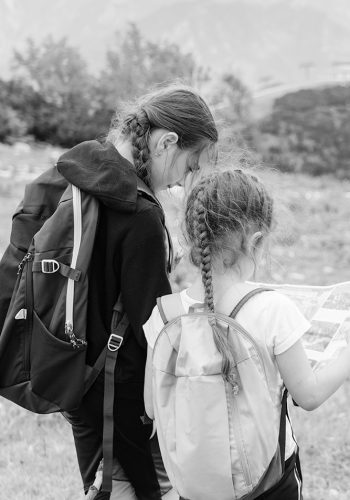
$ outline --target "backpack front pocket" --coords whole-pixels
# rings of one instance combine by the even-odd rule
[[[31,374],[32,388],[35,393],[46,399],[55,403],[63,410],[71,410],[77,407],[81,400],[83,393],[85,367],[86,345],[74,348],[68,338],[64,341],[52,335],[39,318],[35,311],[33,311],[33,323],[30,354],[31,362],[30,370]]]

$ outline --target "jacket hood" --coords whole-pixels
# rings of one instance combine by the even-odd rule
[[[127,212],[131,212],[135,211],[137,198],[137,187],[138,181],[135,168],[130,162],[120,155],[114,146],[110,143],[101,144],[97,141],[87,141],[79,144],[63,154],[59,159],[57,163],[57,168],[61,175],[69,182],[95,197],[106,206],[119,211]]]

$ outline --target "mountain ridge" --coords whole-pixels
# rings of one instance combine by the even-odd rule
[[[0,4],[0,76],[8,75],[12,49],[23,50],[26,38],[31,37],[37,41],[50,34],[55,38],[67,37],[68,43],[78,48],[94,72],[100,71],[104,64],[106,51],[115,45],[115,32],[126,28],[128,22],[135,22],[144,36],[154,41],[166,39],[180,45],[183,51],[193,53],[199,63],[220,72],[232,71],[250,85],[257,85],[262,82],[279,82],[286,83],[297,80],[306,75],[306,65],[318,72],[331,71],[335,62],[350,62],[350,4],[343,0],[334,0],[330,7],[328,2],[320,0],[266,0],[262,2],[258,0],[166,0],[149,0],[145,2],[138,0],[105,0],[102,9],[99,0],[57,0],[48,7],[47,0],[32,0],[28,3],[21,0],[3,0]]]

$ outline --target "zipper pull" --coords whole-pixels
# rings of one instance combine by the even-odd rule
[[[21,262],[20,262],[18,266],[17,275],[19,275],[21,274],[26,263],[27,262],[31,260],[32,260],[32,255],[29,251],[24,257]]]
[[[239,385],[237,383],[233,383],[232,386],[232,393],[235,397],[236,396],[239,394],[240,390]]]
[[[81,346],[85,346],[88,344],[85,340],[77,338],[74,333],[73,330],[73,326],[71,322],[67,321],[65,324],[65,333],[73,347],[73,348],[77,349],[81,347]]]
[[[228,374],[227,378],[227,382],[231,385],[231,390],[233,395],[236,396],[239,394],[240,390],[240,389],[239,385],[237,381],[238,375],[236,371],[236,370]]]

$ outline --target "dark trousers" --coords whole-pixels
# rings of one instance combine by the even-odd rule
[[[134,488],[139,500],[161,500],[161,495],[152,456],[149,438],[152,431],[152,424],[144,425],[141,418],[144,414],[144,402],[136,399],[116,398],[114,406],[114,454]],[[86,395],[79,409],[64,415],[71,424],[74,438],[78,461],[85,492],[94,481],[96,471],[102,456],[103,414],[103,378],[100,376]],[[109,500],[109,494],[99,493],[95,500]]]

